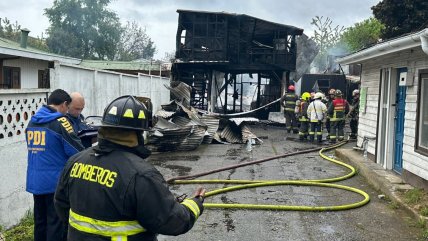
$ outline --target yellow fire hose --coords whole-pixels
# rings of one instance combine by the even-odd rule
[[[333,206],[301,206],[279,205],[247,204],[241,204],[237,203],[233,204],[208,203],[204,203],[204,208],[216,208],[239,209],[270,210],[297,211],[333,211],[346,210],[360,207],[368,203],[370,199],[369,195],[365,192],[359,189],[343,185],[333,184],[331,183],[347,179],[355,175],[356,172],[354,167],[325,155],[324,152],[334,149],[347,143],[345,141],[329,147],[328,148],[324,148],[319,151],[319,155],[324,159],[349,169],[349,173],[343,176],[332,178],[313,180],[266,180],[262,181],[252,180],[174,180],[173,184],[198,184],[207,183],[212,184],[216,183],[231,184],[240,184],[233,186],[219,189],[207,192],[205,198],[219,194],[243,189],[270,186],[288,185],[301,186],[315,186],[331,188],[336,188],[345,190],[359,194],[365,198],[358,202],[349,204]]]

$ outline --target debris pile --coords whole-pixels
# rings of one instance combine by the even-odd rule
[[[162,105],[162,109],[155,113],[154,118],[154,126],[148,131],[146,147],[152,151],[158,152],[173,151],[187,151],[196,149],[200,144],[209,144],[214,142],[227,144],[232,143],[246,143],[249,141],[258,145],[263,142],[253,134],[247,124],[253,122],[260,122],[255,118],[235,118],[229,119],[223,118],[215,113],[203,113],[188,105],[190,96],[189,86],[181,82],[173,84],[175,87],[168,87],[176,98],[166,105]]]

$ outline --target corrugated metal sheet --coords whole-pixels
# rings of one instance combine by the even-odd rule
[[[252,133],[250,128],[246,125],[244,124],[239,127],[241,127],[242,135],[242,139],[243,143],[245,143],[250,139],[252,139],[256,141],[256,144],[260,144],[264,142],[263,141],[257,137],[254,133]]]
[[[193,126],[180,126],[170,122],[162,118],[159,118],[157,123],[153,129],[149,131],[147,147],[149,150],[159,152],[174,151],[178,150],[178,148],[186,137],[190,135]],[[156,130],[160,132],[163,136],[154,135]]]
[[[185,107],[184,105],[178,102],[176,102],[177,105],[181,107],[181,108],[189,117],[189,118],[198,123],[201,125],[205,125],[200,121],[200,116],[198,115],[197,110],[192,107],[190,107],[190,109]]]
[[[230,143],[235,143],[235,144],[239,143],[243,143],[242,140],[242,134],[241,130],[236,124],[232,122],[228,122],[228,123],[225,127],[220,133],[219,135],[221,139],[226,141]]]
[[[248,122],[255,123],[259,122],[259,119],[251,117],[248,117],[244,118],[230,118],[229,120],[235,123],[239,126],[240,125],[244,122]]]
[[[168,119],[174,116],[177,113],[174,111],[168,111],[164,110],[160,109],[162,110],[157,111],[155,115],[156,117],[160,117],[166,119]]]
[[[190,99],[191,87],[188,85],[182,82],[174,81],[172,81],[170,86],[165,85],[165,87],[169,89],[177,98],[177,100],[182,101],[186,106],[190,106]]]
[[[214,116],[208,115],[204,115],[201,117],[201,121],[207,125],[207,129],[208,135],[205,135],[205,136],[202,143],[206,144],[210,144],[212,141],[214,137],[214,135],[217,131],[219,126],[219,122],[220,120]]]
[[[172,122],[180,126],[191,126],[192,128],[190,133],[182,142],[178,148],[178,150],[193,150],[197,148],[202,142],[205,135],[207,129],[207,125],[202,125],[198,124],[203,122],[198,122],[181,116],[177,116],[172,119]]]

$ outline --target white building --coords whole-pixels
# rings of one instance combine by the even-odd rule
[[[69,92],[78,91],[82,93],[86,100],[86,107],[83,112],[84,116],[93,115],[102,115],[104,109],[113,99],[126,94],[149,97],[153,104],[153,111],[159,110],[161,104],[169,102],[170,92],[164,85],[169,85],[169,79],[143,74],[133,75],[78,66],[82,60],[53,54],[30,48],[8,40],[0,38],[0,175],[2,180],[0,184],[0,226],[7,227],[17,223],[27,210],[31,209],[33,205],[32,195],[25,191],[25,186],[27,162],[27,153],[24,132],[31,117],[42,104],[46,103],[46,99],[50,91],[60,88]]]
[[[371,159],[386,169],[390,169],[400,174],[405,181],[415,186],[428,190],[428,28],[421,31],[380,43],[374,46],[336,60],[342,64],[361,64],[362,69],[361,78],[361,93],[358,138],[358,145],[362,144],[364,137],[368,138],[368,151]]]

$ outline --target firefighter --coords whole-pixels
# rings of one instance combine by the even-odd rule
[[[310,103],[308,107],[307,114],[309,118],[310,124],[309,136],[311,142],[314,142],[314,137],[316,133],[318,143],[322,143],[322,126],[327,110],[327,109],[326,105],[322,102],[322,98],[325,96],[320,92],[319,92],[314,95],[314,101]]]
[[[330,89],[328,92],[328,97],[326,103],[327,110],[329,108],[332,103],[334,99],[336,89]],[[327,139],[331,138],[330,137],[330,120],[329,115],[327,115],[325,124],[327,132]]]
[[[343,99],[342,98],[342,93],[340,90],[336,90],[335,93],[335,98],[332,103],[329,107],[328,109],[328,113],[330,117],[330,141],[331,143],[335,143],[337,138],[339,141],[344,139],[344,135],[345,117],[346,115],[349,111],[349,105],[347,101]]]
[[[295,89],[294,85],[290,85],[288,88],[288,93],[281,97],[280,103],[284,108],[284,116],[286,120],[286,129],[289,134],[293,129],[293,133],[298,133],[297,122],[296,118],[295,113],[296,102],[299,100],[298,96],[294,93]]]
[[[357,136],[358,128],[359,108],[359,91],[360,90],[356,89],[352,92],[353,100],[352,98],[352,102],[348,116],[349,119],[350,117],[350,125],[351,131],[350,138],[355,139]]]
[[[190,230],[203,211],[203,201],[206,189],[198,188],[193,198],[184,199],[180,203],[169,190],[163,177],[156,168],[144,160],[151,154],[144,146],[142,132],[148,128],[147,113],[146,107],[132,96],[122,96],[111,102],[105,110],[102,119],[102,124],[98,132],[98,145],[87,149],[70,158],[61,175],[55,195],[55,207],[62,220],[69,221],[68,241],[80,241],[95,240],[99,241],[122,240],[132,241],[157,240],[157,234],[172,235],[182,234]]]
[[[306,140],[308,135],[308,132],[309,120],[307,117],[307,110],[310,99],[310,94],[307,92],[306,92],[302,94],[297,116],[300,123],[299,136],[299,140],[302,141]]]

